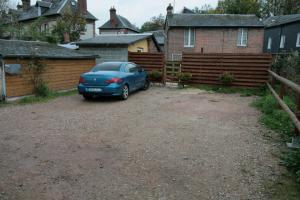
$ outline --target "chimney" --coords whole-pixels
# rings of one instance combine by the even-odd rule
[[[117,17],[116,10],[113,6],[110,10],[110,20],[112,27],[116,27],[117,23]]]
[[[78,10],[81,15],[86,15],[87,13],[87,0],[78,0]]]
[[[17,6],[17,10],[22,10],[22,5],[18,4]]]
[[[167,8],[167,16],[173,15],[173,5],[172,7],[171,2]]]
[[[29,9],[31,5],[31,1],[29,0],[22,0],[22,7],[24,10],[28,10]]]

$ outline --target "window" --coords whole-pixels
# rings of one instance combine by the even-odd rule
[[[268,39],[268,44],[267,49],[270,50],[271,50],[272,44],[272,38],[270,36]]]
[[[184,32],[184,47],[194,47],[195,43],[195,29],[191,28],[187,29],[185,29]]]
[[[138,70],[137,66],[133,64],[128,64],[126,67],[126,72],[134,73],[135,72]]]
[[[296,47],[300,47],[300,32],[299,34],[298,32],[297,37]]]
[[[246,47],[247,45],[248,29],[244,28],[240,28],[238,31],[238,33],[237,46],[239,46]]]
[[[94,69],[90,70],[93,72],[102,71],[120,71],[121,65],[121,63],[117,62],[109,62],[105,63],[99,64],[92,68]]]
[[[144,52],[144,48],[138,47],[137,50],[137,52]]]
[[[280,41],[280,48],[284,48],[285,44],[285,35],[282,35]]]

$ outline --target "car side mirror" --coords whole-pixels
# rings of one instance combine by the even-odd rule
[[[138,70],[139,74],[140,73],[144,72],[144,69],[140,68]]]

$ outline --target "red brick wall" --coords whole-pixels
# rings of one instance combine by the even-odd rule
[[[154,39],[149,38],[148,41],[149,53],[158,53],[159,52],[153,40]]]
[[[170,29],[167,34],[168,40],[166,44],[166,55],[168,60],[171,60],[172,56],[172,53],[179,54],[186,52],[201,53],[201,49],[203,48],[203,53],[262,53],[263,49],[263,45],[264,29],[258,28],[248,29],[248,40],[247,47],[237,47],[237,40],[238,28],[228,28],[220,29],[212,28],[196,29],[196,36],[195,47],[191,48],[184,48],[184,29],[175,28],[177,29]]]

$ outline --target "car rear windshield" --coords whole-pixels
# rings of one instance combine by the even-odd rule
[[[120,71],[121,63],[101,63],[103,64],[99,64],[95,66],[92,70],[92,72],[103,71]]]

